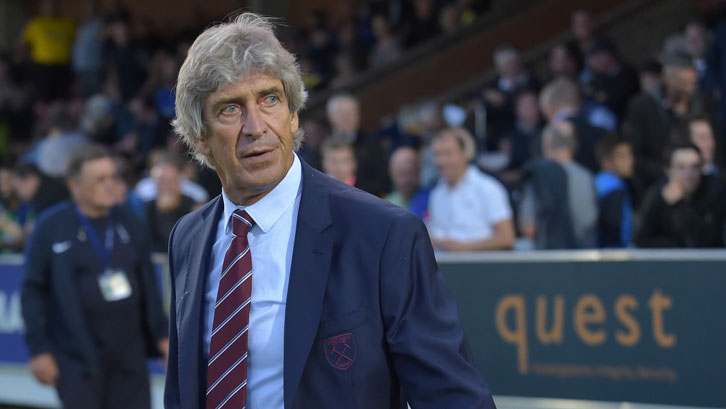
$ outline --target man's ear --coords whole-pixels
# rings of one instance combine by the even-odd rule
[[[207,143],[204,139],[205,138],[195,138],[193,142],[194,145],[197,151],[205,156],[210,157],[211,155],[211,149]]]
[[[299,126],[299,120],[298,113],[295,111],[291,112],[290,125],[291,133],[293,133],[293,134],[298,130]]]
[[[77,179],[73,178],[69,178],[66,180],[66,184],[70,193],[71,193],[72,197],[73,197],[77,196],[75,194],[78,189],[78,183]]]

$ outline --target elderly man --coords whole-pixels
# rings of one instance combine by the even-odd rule
[[[195,40],[180,71],[177,86],[175,128],[200,162],[214,167],[223,185],[223,194],[180,220],[169,239],[171,300],[170,355],[164,399],[167,408],[401,408],[408,402],[419,408],[494,408],[488,387],[471,363],[454,301],[444,287],[424,226],[414,215],[312,169],[294,154],[302,139],[298,114],[307,97],[294,56],[281,46],[268,20],[246,12],[229,22],[210,27]]]
[[[515,238],[511,209],[506,190],[496,179],[483,173],[469,163],[474,154],[474,146],[473,137],[463,128],[449,128],[440,132],[433,141],[433,149],[440,180],[431,193],[429,206],[430,214],[429,226],[434,245],[439,249],[453,251],[494,250],[512,249]]]
[[[40,214],[26,250],[24,283],[21,296],[23,318],[26,325],[26,342],[31,356],[30,369],[41,384],[54,385],[65,408],[151,408],[147,361],[149,352],[165,355],[168,348],[166,319],[163,310],[144,229],[130,211],[115,204],[117,168],[110,154],[102,146],[90,145],[79,148],[71,154],[66,177],[74,202],[63,202]]]

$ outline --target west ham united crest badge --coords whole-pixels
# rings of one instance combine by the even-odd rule
[[[323,341],[323,345],[326,358],[329,364],[334,368],[343,371],[347,370],[355,361],[357,352],[352,333],[345,333],[328,338]]]

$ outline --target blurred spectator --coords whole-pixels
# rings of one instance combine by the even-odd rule
[[[686,26],[684,31],[685,43],[685,50],[690,57],[693,65],[696,70],[700,86],[704,91],[708,91],[705,87],[713,85],[705,81],[708,71],[707,66],[706,53],[710,45],[711,39],[711,34],[708,28],[700,21],[691,21]]]
[[[650,60],[641,67],[639,71],[639,80],[640,88],[642,93],[658,97],[662,91],[663,84],[662,77],[662,68],[660,63],[656,60]]]
[[[598,228],[599,236],[599,246],[607,248],[614,247],[624,248],[630,245],[632,236],[633,216],[633,202],[627,182],[633,175],[634,167],[634,160],[631,145],[629,141],[616,134],[610,134],[600,139],[596,148],[596,153],[602,170],[595,176],[595,185],[597,193],[599,208]]]
[[[577,85],[572,81],[565,78],[560,78],[549,83],[540,94],[540,106],[550,125],[556,125],[565,121],[571,122],[575,127],[576,147],[574,159],[592,172],[598,172],[598,166],[594,151],[597,141],[606,133],[603,129],[592,125],[587,114],[580,109],[580,97]],[[540,142],[535,142],[534,152],[540,152]]]
[[[520,169],[531,158],[533,144],[539,139],[542,128],[542,120],[539,109],[537,93],[531,90],[522,90],[515,98],[515,105],[516,121],[515,128],[500,141],[500,150],[508,155],[508,163],[500,175],[502,179],[509,187],[517,184],[521,178]]]
[[[663,71],[663,79],[664,87],[658,95],[642,92],[631,100],[623,129],[625,136],[631,141],[636,159],[636,175],[640,180],[639,184],[645,188],[650,187],[663,176],[662,157],[664,149],[667,145],[674,126],[681,120],[687,116],[695,113],[709,113],[711,109],[708,99],[703,95],[696,92],[697,74],[689,59],[681,55],[665,56]]]
[[[459,9],[459,5],[454,2],[449,2],[448,4],[444,4],[441,8],[439,15],[439,28],[443,34],[449,34],[457,31],[459,27],[460,23]]]
[[[322,167],[324,172],[334,178],[351,186],[356,186],[357,181],[356,172],[358,165],[356,159],[354,150],[351,144],[344,140],[337,138],[329,138],[321,145]]]
[[[511,249],[515,239],[511,208],[506,190],[498,181],[480,171],[474,166],[469,164],[474,155],[475,150],[473,138],[464,128],[448,128],[441,131],[432,142],[436,165],[441,179],[431,192],[429,206],[429,229],[434,247],[440,250],[455,251],[494,250]]]
[[[305,137],[300,151],[297,152],[300,157],[307,163],[320,171],[322,167],[320,152],[320,147],[324,140],[330,135],[330,131],[326,125],[321,121],[309,118],[301,119],[301,127],[303,128]]]
[[[386,19],[383,15],[377,14],[372,17],[371,22],[373,33],[376,40],[376,44],[371,52],[370,61],[372,67],[375,68],[383,66],[396,60],[402,55],[402,48],[398,39],[391,33],[390,28]]]
[[[667,181],[650,189],[645,198],[640,210],[641,221],[634,238],[635,244],[639,247],[723,247],[726,215],[726,198],[723,182],[714,176],[706,176],[702,175],[703,161],[699,148],[690,143],[675,145],[665,151],[664,162],[666,169]]]
[[[167,251],[169,236],[176,222],[183,216],[193,210],[196,204],[191,198],[182,194],[181,189],[182,174],[180,164],[169,160],[165,160],[156,164],[151,170],[151,177],[155,181],[158,193],[154,199],[146,203],[146,222],[151,235],[152,251],[165,253]]]
[[[116,170],[118,177],[116,180],[117,190],[115,203],[120,206],[125,206],[141,221],[145,221],[146,214],[145,213],[146,203],[132,190],[135,180],[135,176],[133,170],[130,165],[128,160],[118,155],[113,158],[116,166]]]
[[[149,354],[166,356],[168,352],[167,326],[146,238],[137,219],[122,209],[114,207],[115,165],[109,154],[100,146],[90,145],[75,150],[69,162],[67,180],[73,195],[73,202],[65,202],[40,217],[29,243],[25,259],[25,274],[21,295],[22,313],[26,328],[25,337],[30,356],[30,369],[39,382],[55,387],[64,407],[83,408],[99,408],[113,402],[136,408],[150,408],[150,386],[146,361]]]
[[[438,21],[438,13],[434,0],[412,0],[414,12],[413,17],[410,23],[410,28],[406,33],[404,44],[408,49],[429,40],[439,35],[440,31]]]
[[[74,119],[74,115],[66,104],[60,101],[56,101],[49,106],[46,116],[41,127],[45,131],[44,138],[37,145],[37,158],[36,163],[40,170],[45,174],[52,177],[59,178],[63,176],[67,166],[68,158],[72,151],[80,146],[84,145],[88,142],[86,138],[76,130]]]
[[[697,146],[701,154],[703,161],[703,175],[726,176],[722,173],[724,168],[721,148],[717,143],[715,136],[714,129],[708,116],[695,114],[686,118],[674,129],[674,142],[679,143],[683,143],[690,142]]]
[[[207,192],[203,187],[186,177],[182,177],[181,184],[181,190],[182,194],[191,197],[196,203],[201,204],[206,203],[209,197]],[[138,182],[134,190],[137,195],[144,201],[150,201],[156,198],[158,190],[156,182],[150,177],[145,177]],[[147,160],[148,164],[146,168],[151,169],[159,163],[166,161],[175,161],[172,153],[160,149],[155,151],[150,154]]]
[[[632,96],[638,92],[639,87],[637,74],[632,68],[619,59],[614,44],[606,40],[598,40],[591,48],[587,56],[587,67],[580,77],[584,95],[603,105],[616,115],[618,121],[622,121],[628,102]]]
[[[418,152],[414,148],[404,146],[397,149],[393,152],[389,161],[389,171],[394,189],[385,199],[397,205],[409,210],[425,221],[428,217],[428,203],[431,190],[427,188],[421,188],[419,184],[421,169]]]
[[[32,206],[23,203],[19,197],[15,188],[14,178],[15,178],[13,170],[9,163],[2,163],[0,166],[0,253],[8,251],[11,252],[17,252],[21,250],[32,226],[35,216]]]
[[[577,144],[574,125],[568,122],[548,125],[542,133],[542,147],[545,161],[530,170],[535,176],[527,179],[519,212],[520,231],[535,242],[535,247],[539,249],[568,248],[594,248],[597,242],[597,221],[598,209],[593,177],[590,171],[574,161]]]
[[[487,118],[489,122],[487,128],[489,137],[487,141],[487,147],[492,150],[496,148],[500,136],[514,128],[514,96],[523,89],[538,89],[538,83],[523,67],[519,51],[508,45],[503,45],[496,49],[493,57],[498,76],[494,82],[487,85],[483,91],[483,96],[487,110]]]
[[[43,101],[48,101],[67,97],[71,76],[69,65],[71,61],[71,50],[74,40],[76,28],[74,23],[71,19],[58,15],[58,0],[41,0],[39,7],[39,15],[30,19],[23,30],[22,37],[23,46],[27,47],[32,65],[32,75],[34,79],[35,89],[38,98]]]
[[[574,38],[573,49],[577,50],[577,57],[579,61],[579,66],[584,66],[584,58],[594,45],[597,40],[595,29],[595,24],[592,16],[590,12],[586,10],[581,9],[574,11],[571,15],[571,30]]]
[[[386,161],[378,140],[372,135],[363,132],[360,128],[360,109],[358,101],[352,96],[347,94],[336,94],[329,99],[326,106],[327,117],[331,127],[331,137],[343,139],[352,145],[358,165],[356,175],[356,186],[381,198],[388,193],[390,184],[386,170]]]
[[[103,37],[105,24],[102,18],[98,12],[98,2],[94,0],[86,0],[84,4],[84,20],[78,28],[72,50],[72,60],[73,70],[83,96],[88,97],[97,93],[101,90],[103,61]]]
[[[105,47],[106,58],[109,66],[109,75],[111,82],[116,89],[122,101],[127,101],[137,96],[137,94],[144,82],[145,76],[145,57],[142,50],[133,43],[130,37],[130,28],[126,17],[122,16],[116,16],[108,22],[108,40]]]
[[[63,181],[43,174],[35,165],[27,163],[20,163],[15,168],[15,176],[14,180],[15,188],[18,196],[24,205],[28,206],[35,214],[39,214],[46,209],[69,198],[69,193]]]
[[[577,50],[572,49],[574,46],[570,44],[559,44],[552,48],[549,55],[549,62],[550,80],[554,80],[561,77],[567,78],[571,80],[575,80],[578,78],[581,68],[577,55]]]

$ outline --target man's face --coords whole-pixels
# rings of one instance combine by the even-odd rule
[[[163,163],[158,165],[151,170],[151,176],[156,182],[159,195],[165,195],[175,197],[181,196],[181,174],[178,168],[171,164],[167,163]]]
[[[614,173],[620,177],[626,179],[632,177],[634,170],[634,157],[630,143],[619,143],[613,151],[612,158]]]
[[[689,128],[691,141],[699,148],[705,162],[709,163],[713,161],[716,146],[712,128],[707,121],[695,121],[690,123]]]
[[[350,98],[340,98],[337,102],[330,116],[329,120],[334,132],[341,132],[346,133],[355,132],[359,129],[360,114],[358,104],[356,101]]]
[[[465,150],[461,146],[456,136],[450,132],[445,131],[434,140],[432,147],[434,154],[434,159],[439,175],[451,184],[456,183],[466,169],[468,162]]]
[[[576,12],[572,17],[571,21],[573,34],[574,34],[575,38],[581,41],[590,39],[592,35],[593,30],[593,26],[592,21],[588,13],[582,12]]]
[[[118,199],[118,178],[116,166],[114,162],[111,158],[106,157],[88,161],[83,164],[78,178],[70,180],[70,187],[75,200],[81,205],[87,207],[95,209],[111,209]]]
[[[708,44],[708,34],[703,27],[697,24],[690,24],[686,29],[685,34],[686,44],[689,54],[694,58],[703,58],[706,52]]]
[[[697,84],[697,74],[694,68],[674,68],[666,70],[665,79],[665,84],[669,91],[669,93],[676,95],[680,98],[690,98],[695,92]]]
[[[528,93],[521,96],[518,100],[516,106],[516,114],[519,119],[528,123],[535,123],[539,122],[540,118],[540,114],[539,110],[538,101],[536,95],[532,93]]]
[[[690,195],[698,188],[702,175],[701,171],[702,167],[702,162],[698,153],[692,149],[677,149],[671,156],[671,162],[670,167],[666,170],[669,180],[680,185],[686,195]]]
[[[283,179],[293,162],[293,135],[298,129],[298,114],[289,110],[287,98],[280,80],[269,75],[261,74],[251,76],[232,84],[209,95],[204,102],[203,116],[208,128],[208,134],[197,142],[197,149],[209,158],[215,167],[226,193],[238,204],[253,204],[271,190]]]
[[[352,149],[347,147],[341,147],[327,150],[324,155],[322,163],[325,173],[342,182],[350,182],[355,176],[357,167],[356,160]]]
[[[0,169],[0,195],[3,199],[7,199],[12,198],[16,196],[16,192],[13,181],[14,181],[14,176],[13,172],[9,169]]]
[[[418,165],[417,154],[413,149],[409,150],[408,149],[394,153],[391,159],[390,170],[390,177],[395,189],[405,195],[409,195],[414,193],[418,187],[419,183],[420,170]]]

